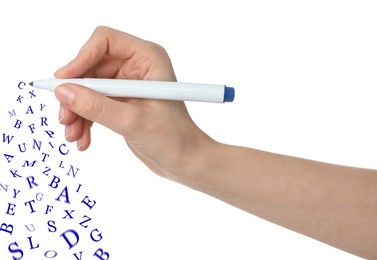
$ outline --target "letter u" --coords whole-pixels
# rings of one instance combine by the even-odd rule
[[[21,145],[20,143],[18,146],[21,153],[24,153],[26,150],[26,144],[24,143],[22,145],[23,145],[23,149],[22,150]]]
[[[30,225],[25,225],[25,226],[28,230],[30,232],[34,232],[35,230],[34,224],[28,224]],[[31,226],[32,228],[32,230],[28,227]]]

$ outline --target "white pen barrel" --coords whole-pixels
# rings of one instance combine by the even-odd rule
[[[52,91],[59,85],[65,83],[73,83],[81,85],[108,96],[156,99],[174,100],[181,101],[192,101],[209,102],[222,103],[230,100],[226,100],[226,90],[233,89],[222,85],[195,83],[168,82],[164,81],[132,80],[114,79],[82,78],[62,79],[52,78],[47,80],[34,81],[34,86]],[[232,92],[231,95],[235,96]]]
[[[138,80],[116,80],[110,85],[104,80],[98,79],[94,81],[88,80],[84,84],[91,87],[94,90],[108,96],[121,96],[139,98],[164,99],[171,100],[183,100],[192,101],[213,102],[217,102],[221,103],[224,102],[224,85],[216,85],[196,84],[172,82],[166,82]]]

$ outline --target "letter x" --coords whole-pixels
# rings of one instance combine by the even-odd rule
[[[32,91],[29,91],[30,96],[31,94],[30,99],[37,96],[34,94],[34,90],[30,90]]]
[[[71,214],[76,210],[63,210],[67,213],[66,214],[62,219],[67,219],[65,218],[69,217],[69,219],[74,219]]]

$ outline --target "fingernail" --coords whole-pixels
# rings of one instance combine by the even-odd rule
[[[75,96],[75,91],[71,88],[63,84],[63,85],[58,86],[55,90],[56,96],[60,102],[66,105],[71,106],[73,103]]]
[[[64,118],[65,113],[65,109],[64,106],[60,105],[59,114],[59,121],[60,125],[61,123]]]
[[[65,128],[65,137],[68,142],[68,139],[70,135],[70,127],[68,124]]]
[[[82,147],[81,142],[80,138],[77,142],[77,146],[78,150],[82,151],[81,150],[81,145]]]

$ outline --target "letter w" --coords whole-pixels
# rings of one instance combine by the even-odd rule
[[[4,142],[5,144],[6,140],[9,145],[10,143],[14,137],[15,136],[11,136],[10,138],[10,136],[3,133],[3,144]]]

